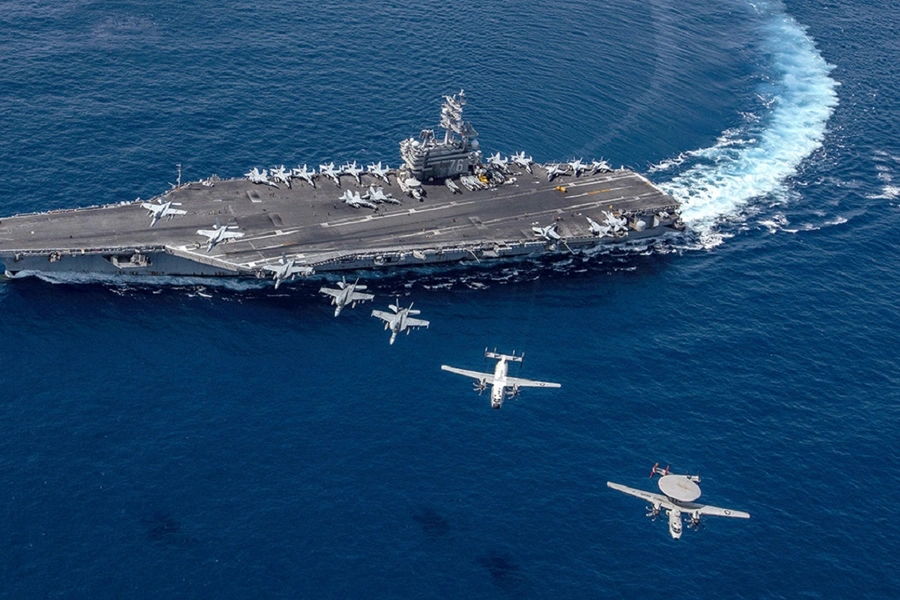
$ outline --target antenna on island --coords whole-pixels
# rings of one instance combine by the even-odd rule
[[[176,164],[177,172],[177,187],[181,187],[182,171],[182,166],[181,162]]]

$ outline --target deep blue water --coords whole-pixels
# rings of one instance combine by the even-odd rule
[[[898,465],[900,284],[896,231],[900,228],[900,82],[897,4],[851,0],[644,2],[424,2],[402,3],[272,2],[263,7],[248,3],[0,2],[0,215],[145,198],[165,190],[181,162],[187,179],[239,175],[253,166],[330,160],[397,161],[397,141],[436,123],[441,95],[466,88],[471,119],[487,152],[526,150],[542,161],[600,157],[639,169],[684,202],[690,234],[673,245],[620,255],[371,279],[377,306],[396,296],[416,303],[433,325],[391,345],[365,305],[335,318],[313,283],[273,289],[258,285],[147,285],[21,280],[0,283],[0,597],[509,597],[896,598]],[[749,522],[707,518],[702,530],[671,541],[663,521],[649,522],[640,501],[606,489],[606,480],[652,489],[645,475],[654,461],[703,475],[704,501],[751,512]],[[563,382],[562,390],[530,390],[496,412],[466,381],[438,370],[441,363],[479,369],[484,346],[527,352],[521,376]]]

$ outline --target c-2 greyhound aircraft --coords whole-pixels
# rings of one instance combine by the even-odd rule
[[[473,389],[481,394],[490,382],[492,386],[491,393],[491,408],[500,409],[505,399],[517,396],[521,387],[531,387],[560,388],[562,384],[538,381],[508,376],[508,362],[522,362],[525,355],[506,355],[485,349],[484,357],[498,360],[493,374],[467,370],[445,365],[441,365],[442,370],[476,379]],[[507,386],[512,389],[506,391]]]
[[[690,515],[689,527],[699,528],[701,515],[707,515],[746,519],[750,518],[749,513],[696,503],[701,494],[699,486],[700,476],[670,474],[668,466],[663,470],[656,463],[651,470],[650,478],[657,474],[662,475],[658,483],[662,494],[648,492],[607,481],[607,487],[645,500],[650,503],[650,510],[646,515],[654,519],[658,516],[662,508],[666,508],[670,535],[674,539],[679,539],[682,534],[682,512]]]
[[[359,293],[359,290],[365,290],[367,286],[359,284],[359,279],[348,285],[346,279],[342,277],[341,281],[337,283],[338,289],[324,287],[320,288],[319,292],[332,297],[331,304],[335,306],[334,316],[337,317],[343,308],[349,304],[351,308],[355,307],[358,302],[363,302],[375,299],[373,294]]]
[[[273,265],[264,265],[263,269],[272,273],[275,284],[276,291],[283,281],[291,281],[298,275],[308,276],[313,274],[314,271],[312,267],[299,265],[296,264],[296,258],[287,259],[284,252],[281,257],[280,262]]]
[[[422,327],[428,328],[430,323],[425,320],[410,318],[411,315],[419,315],[421,311],[412,309],[413,303],[407,308],[400,307],[398,298],[396,304],[389,305],[391,312],[376,310],[372,310],[372,316],[382,319],[385,323],[385,330],[390,329],[392,333],[389,343],[393,344],[398,333],[404,331],[408,334],[411,329]]]
[[[218,217],[213,230],[198,230],[196,234],[202,235],[207,237],[207,252],[211,252],[212,248],[219,243],[226,243],[232,239],[237,239],[244,236],[244,234],[232,230],[237,229],[238,225],[221,225]]]
[[[173,206],[180,206],[182,203],[168,202],[161,203],[144,202],[140,206],[148,211],[148,216],[152,216],[150,225],[151,227],[162,218],[166,218],[170,220],[177,216],[187,214],[185,210],[170,208]]]

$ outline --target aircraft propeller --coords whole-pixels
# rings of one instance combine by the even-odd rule
[[[480,397],[487,386],[487,382],[485,379],[481,379],[473,384],[474,391],[478,391]]]
[[[506,397],[510,399],[514,398],[518,396],[520,390],[518,385],[513,385],[506,393]]]

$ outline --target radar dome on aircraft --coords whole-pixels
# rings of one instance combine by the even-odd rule
[[[660,490],[668,497],[683,502],[692,502],[698,499],[701,495],[701,491],[697,483],[688,477],[683,475],[670,475],[672,474],[661,477],[658,483]]]

